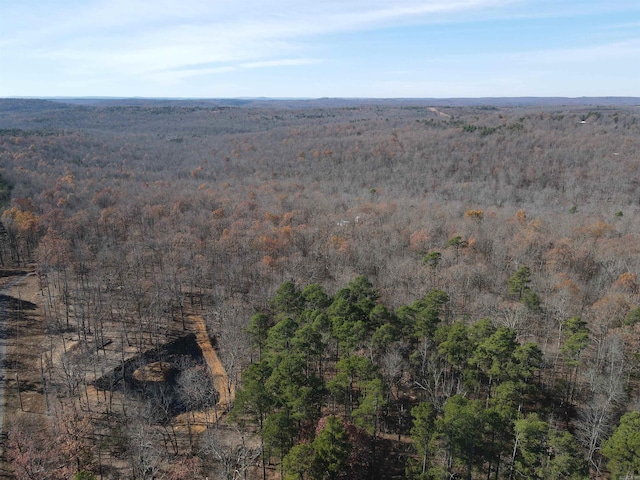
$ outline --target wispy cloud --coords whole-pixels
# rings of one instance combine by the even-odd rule
[[[314,1],[267,0],[232,3],[220,1],[208,3],[192,0],[176,1],[168,0],[142,1],[111,0],[82,4],[68,3],[66,9],[40,3],[42,16],[33,15],[33,5],[9,6],[11,17],[24,19],[15,28],[9,24],[2,26],[6,33],[1,41],[6,48],[16,48],[37,59],[45,57],[66,64],[78,73],[120,70],[132,75],[148,74],[155,71],[174,70],[187,65],[235,62],[240,69],[243,63],[252,62],[254,68],[295,65],[306,62],[305,58],[283,61],[278,58],[296,56],[307,57],[305,40],[318,35],[396,25],[400,23],[438,20],[444,15],[486,10],[512,4],[514,0],[402,0],[392,3],[380,0]],[[230,66],[220,65],[209,69],[212,73],[227,70]]]
[[[239,68],[247,69],[258,68],[268,68],[286,66],[295,66],[308,65],[318,63],[320,63],[320,60],[308,58],[309,59],[301,58],[294,59],[284,59],[267,61],[251,62],[240,64]]]
[[[218,64],[206,64],[182,66],[178,68],[155,72],[148,74],[153,78],[165,84],[175,84],[181,81],[192,77],[203,76],[214,76],[227,74],[244,70],[301,66],[321,63],[321,60],[309,58],[293,58],[291,59],[281,59],[265,61],[247,62],[230,65],[216,66]]]
[[[539,85],[550,71],[558,74],[570,66],[580,75],[596,62],[614,67],[615,61],[629,76],[640,55],[639,24],[631,14],[613,15],[607,24],[594,21],[609,11],[640,13],[637,0],[618,0],[609,3],[598,0],[149,0],[0,0],[0,96],[25,91],[23,86],[45,85],[54,94],[78,94],[91,88],[91,94],[165,94],[212,94],[211,85],[223,92],[263,95],[269,80],[273,88],[288,88],[307,96],[314,94],[304,89],[314,88],[322,94],[343,95],[393,95],[393,88],[410,96],[430,95],[428,91],[488,94],[510,84],[525,91],[528,85]],[[491,30],[498,25],[529,25],[552,18],[556,24],[590,16],[596,28],[587,27],[582,46],[560,29],[553,40],[541,36],[542,43],[530,41],[516,45],[520,31],[506,27],[500,38]],[[446,43],[436,36],[425,35],[419,44],[408,35],[402,42],[376,36],[377,32],[406,29],[412,33],[453,27]],[[474,42],[476,33],[488,42]],[[543,26],[538,34],[549,33]],[[251,83],[259,76],[261,84]],[[402,48],[411,53],[402,55]]]

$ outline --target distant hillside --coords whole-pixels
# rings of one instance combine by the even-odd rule
[[[205,99],[171,98],[123,98],[101,97],[80,97],[78,98],[16,99],[0,99],[0,110],[18,111],[57,108],[61,108],[61,105],[78,105],[100,107],[127,106],[152,107],[166,106],[177,107],[200,107],[204,108],[219,107],[280,108],[321,108],[371,106],[435,106],[466,107],[489,106],[499,107],[536,106],[640,106],[640,97],[496,97],[474,98],[393,98],[386,99],[374,98],[330,98],[308,99],[253,98]]]

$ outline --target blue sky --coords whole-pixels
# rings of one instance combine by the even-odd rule
[[[208,0],[0,0],[0,96],[116,96],[221,98],[236,97],[376,97],[381,98],[521,96],[640,96],[640,0]]]

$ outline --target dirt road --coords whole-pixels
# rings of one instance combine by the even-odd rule
[[[228,380],[227,374],[215,350],[212,345],[208,335],[205,322],[203,318],[199,316],[190,316],[196,336],[197,341],[212,376],[213,380],[213,385],[220,396],[218,406],[218,411],[226,411],[233,400],[235,395],[233,387]]]

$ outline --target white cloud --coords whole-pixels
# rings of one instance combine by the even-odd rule
[[[294,58],[292,59],[283,59],[242,63],[230,65],[218,66],[196,65],[181,68],[150,73],[148,77],[166,85],[175,85],[184,80],[192,77],[213,76],[222,75],[251,69],[284,67],[309,65],[320,63],[320,60],[308,58]]]
[[[95,89],[84,94],[107,94],[111,84],[125,92],[130,84],[135,95],[164,91],[183,95],[206,91],[204,84],[220,86],[221,91],[250,95],[250,70],[287,69],[287,78],[306,70],[300,67],[323,63],[334,78],[311,75],[294,87],[303,95],[315,95],[311,89],[332,95],[398,96],[392,92],[407,92],[401,96],[495,95],[510,86],[512,90],[525,95],[527,86],[548,82],[552,73],[560,74],[571,67],[580,75],[598,62],[613,69],[620,64],[626,74],[639,68],[635,66],[640,55],[640,40],[600,34],[587,45],[577,48],[551,48],[510,53],[454,53],[445,46],[425,49],[424,57],[413,60],[380,57],[375,66],[364,61],[355,69],[348,45],[339,49],[328,43],[344,34],[403,26],[471,22],[488,19],[509,19],[561,17],[571,21],[571,14],[622,8],[638,11],[637,0],[617,0],[613,2],[560,0],[171,0],[0,0],[0,96],[21,91],[27,77],[30,89],[39,77],[68,94]],[[620,27],[629,38],[638,22],[630,22]],[[498,49],[503,52],[517,47],[505,44]],[[338,54],[344,56],[344,63],[336,60]],[[252,88],[268,88],[263,83]],[[355,71],[368,69],[366,75]]]
[[[279,58],[298,55],[305,57],[305,39],[318,35],[428,20],[442,15],[495,8],[513,3],[513,0],[400,0],[392,3],[380,0],[309,1],[271,0],[236,2],[220,0],[211,2],[162,0],[146,1],[110,0],[87,3],[66,3],[66,9],[45,3],[38,5],[40,15],[34,14],[34,4],[27,2],[21,7],[15,3],[8,7],[11,18],[23,19],[14,25],[6,20],[1,27],[6,32],[0,42],[6,48],[15,48],[24,56],[40,59],[47,57],[78,73],[120,72],[132,75],[148,74],[154,71],[175,69],[185,65],[224,62],[252,62],[256,65],[276,66]]]
[[[295,66],[308,65],[313,64],[321,62],[317,59],[303,58],[296,58],[294,59],[286,59],[254,62],[250,62],[239,65],[239,67],[244,69],[261,68],[267,68],[285,66]]]

